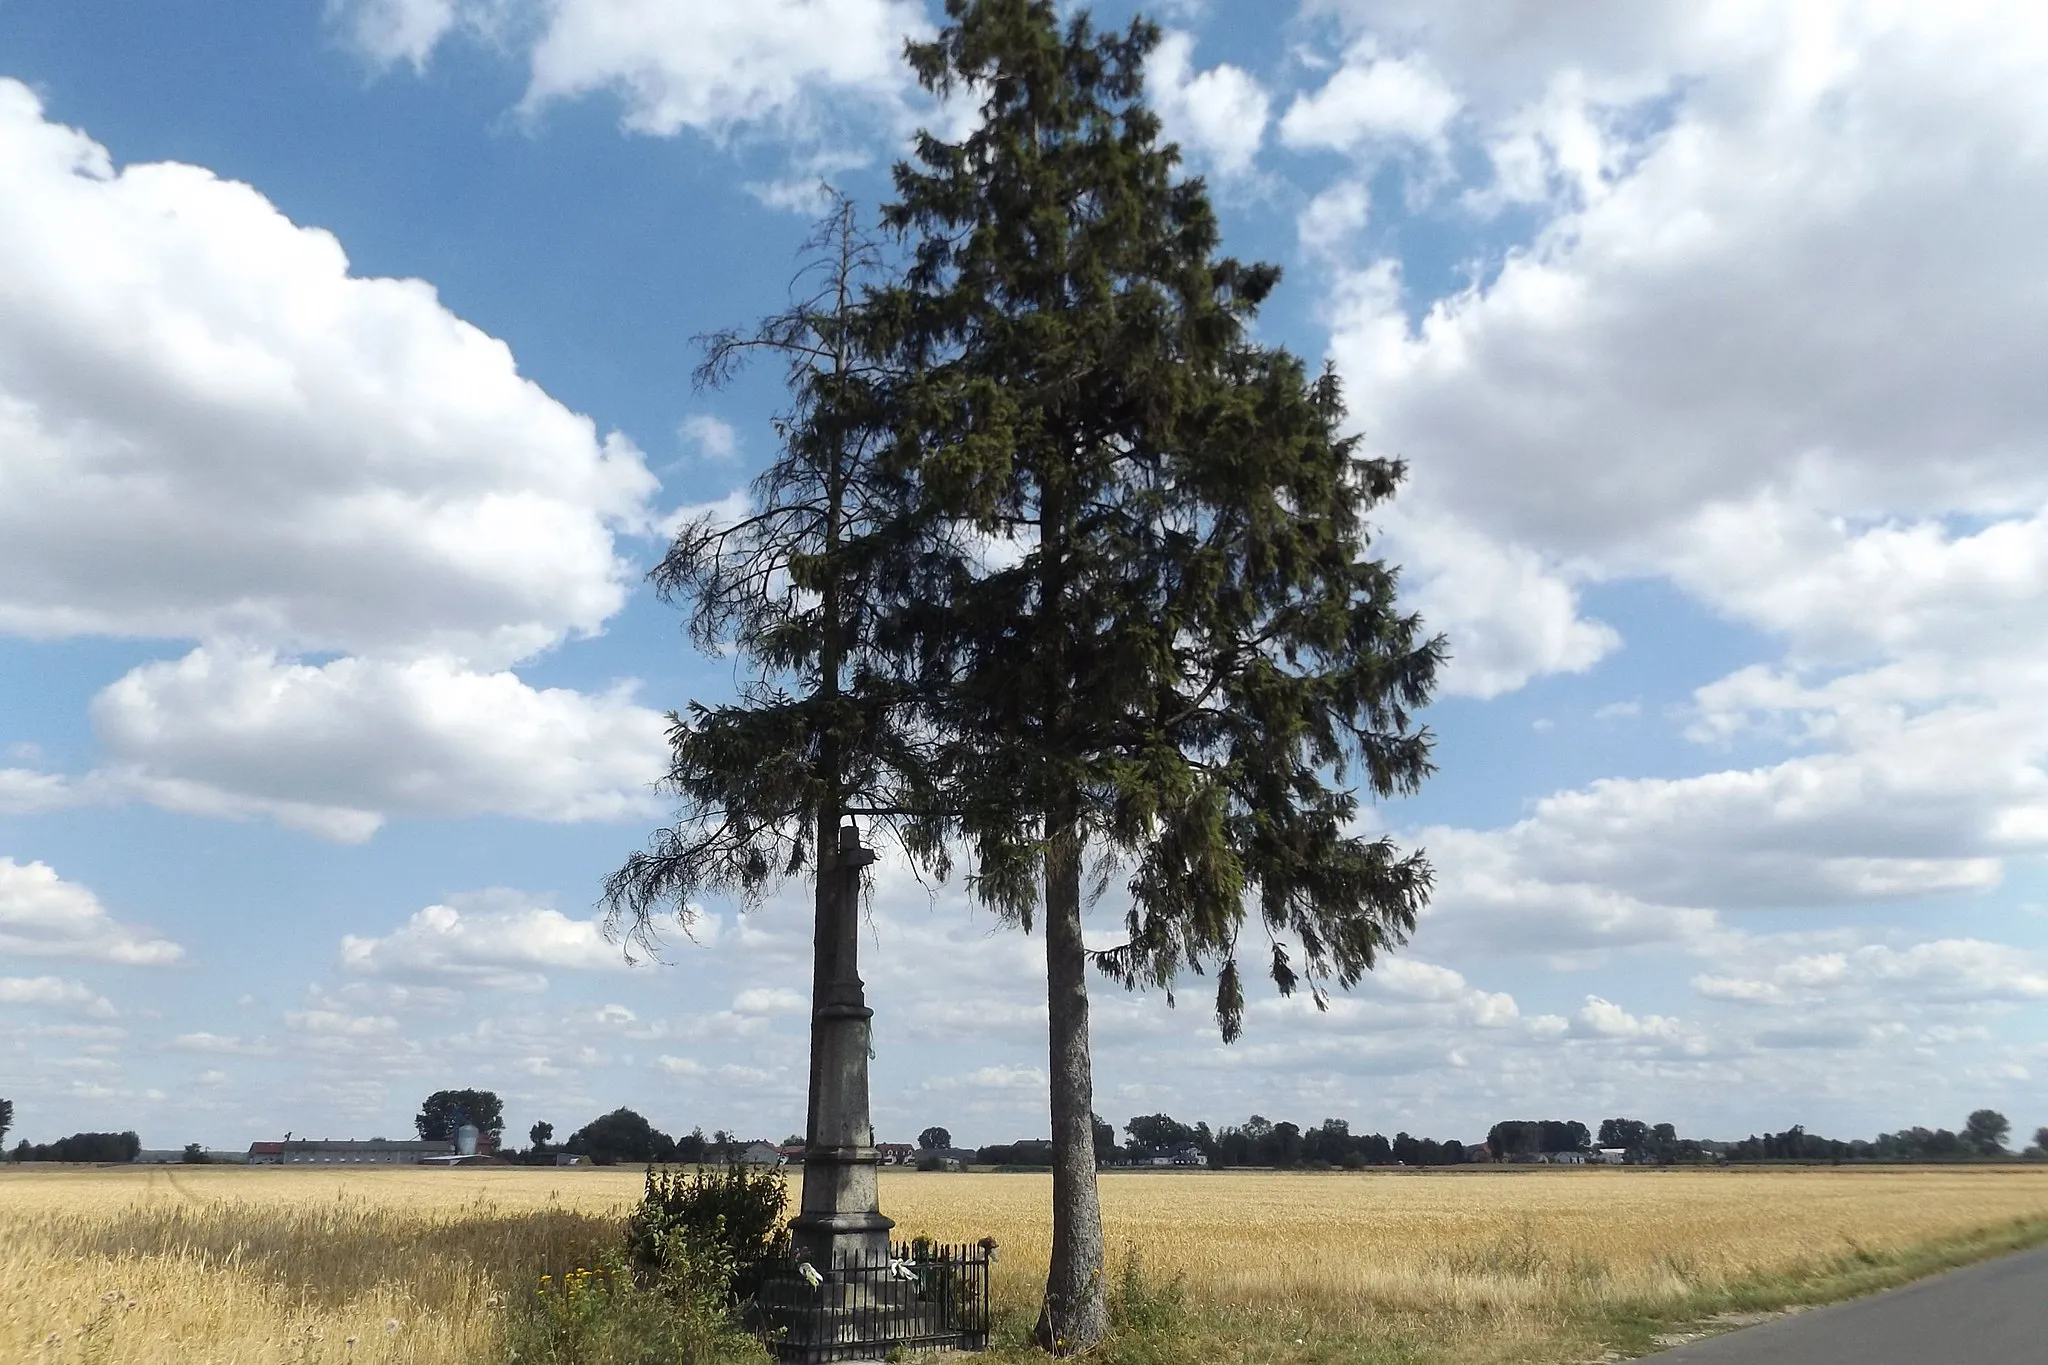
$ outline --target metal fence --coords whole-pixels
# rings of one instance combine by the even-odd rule
[[[921,1241],[854,1263],[823,1270],[781,1255],[758,1263],[744,1273],[739,1287],[746,1298],[748,1323],[781,1362],[819,1363],[882,1357],[893,1350],[985,1350],[989,1336],[989,1284],[991,1249],[981,1245],[940,1245]]]

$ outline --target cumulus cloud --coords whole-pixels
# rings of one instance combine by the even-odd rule
[[[738,433],[731,424],[712,414],[692,414],[680,424],[678,435],[695,450],[700,458],[708,462],[720,464],[729,463],[736,459],[739,449]]]
[[[174,942],[114,920],[89,888],[60,878],[53,868],[39,861],[21,863],[10,857],[0,857],[0,954],[98,961],[132,965],[161,965],[179,961],[185,950]]]
[[[1736,742],[1790,751],[1733,771],[1597,782],[1545,798],[1510,829],[1446,834],[1445,880],[1429,930],[1454,940],[1486,923],[1516,942],[1714,942],[1718,911],[1980,892],[1999,886],[2008,859],[2048,849],[2048,647],[2048,398],[2027,367],[2048,312],[2040,278],[2037,223],[2048,209],[2048,118],[2027,93],[2048,73],[2048,26],[2031,7],[1840,7],[1805,14],[1732,2],[1650,10],[1626,4],[1332,0],[1352,55],[1281,127],[1303,145],[1352,146],[1340,99],[1391,53],[1424,61],[1458,105],[1444,129],[1469,177],[1444,181],[1479,219],[1519,203],[1538,225],[1443,299],[1411,298],[1398,261],[1333,261],[1332,351],[1371,447],[1409,458],[1414,475],[1391,533],[1410,566],[1413,597],[1452,640],[1448,691],[1491,697],[1543,675],[1591,668],[1621,640],[1579,606],[1589,585],[1661,577],[1705,609],[1780,641],[1785,654],[1700,686],[1686,724],[1707,758]]]
[[[1281,137],[1292,147],[1347,151],[1391,144],[1439,145],[1461,102],[1425,59],[1414,55],[1385,55],[1370,37],[1353,47],[1319,90],[1297,96],[1280,122]]]
[[[1411,600],[1431,630],[1445,633],[1450,643],[1450,662],[1440,681],[1445,694],[1488,698],[1516,690],[1538,675],[1585,672],[1622,645],[1619,633],[1603,622],[1581,616],[1577,586],[1532,549],[1482,536],[1454,518],[1421,519],[1390,517],[1391,537],[1412,577]]]
[[[1347,254],[1347,249],[1362,233],[1369,221],[1371,206],[1369,187],[1359,181],[1343,180],[1318,192],[1297,217],[1297,234],[1303,249],[1312,256],[1341,259]]]
[[[1599,996],[1588,996],[1584,1005],[1576,1014],[1572,1022],[1575,1029],[1593,1036],[1607,1038],[1676,1040],[1684,1036],[1679,1021],[1668,1016],[1656,1015],[1638,1016]]]
[[[344,839],[367,836],[385,812],[448,816],[493,813],[554,820],[606,819],[653,810],[651,784],[661,771],[665,723],[658,714],[633,702],[630,687],[599,694],[531,687],[509,671],[481,674],[438,658],[392,661],[343,658],[318,666],[279,660],[274,654],[201,647],[177,661],[139,667],[103,691],[92,704],[95,727],[126,780],[158,803],[230,814],[246,808]]]
[[[1207,160],[1225,177],[1248,172],[1263,141],[1270,110],[1269,97],[1256,79],[1243,69],[1226,63],[1197,72],[1193,68],[1194,36],[1176,29],[1167,33],[1149,60],[1146,70],[1148,98],[1160,117],[1166,137]]]
[[[78,131],[47,121],[26,86],[0,81],[0,170],[10,187],[0,219],[0,599],[0,629],[44,638],[83,634],[261,639],[288,648],[444,654],[503,663],[598,626],[622,605],[628,568],[612,547],[612,529],[645,524],[654,483],[636,449],[564,408],[519,374],[508,347],[450,314],[422,281],[358,278],[332,235],[291,223],[255,190],[185,164],[114,166],[107,152]]]
[[[976,1091],[1016,1092],[1037,1096],[1046,1094],[1048,1083],[1046,1072],[1040,1067],[995,1065],[980,1067],[964,1074],[933,1077],[926,1080],[923,1088],[929,1091],[940,1092],[961,1090]]]
[[[625,103],[625,123],[635,130],[669,136],[685,128],[717,134],[741,122],[776,121],[787,124],[815,116],[817,93],[826,91],[886,104],[901,98],[908,82],[900,51],[905,38],[926,28],[921,8],[901,0],[771,0],[739,7],[710,0],[651,7],[632,0],[561,0],[550,8],[547,30],[532,51],[528,108],[602,89],[615,91]]]
[[[341,940],[341,965],[345,971],[364,975],[521,990],[540,990],[548,984],[543,970],[615,971],[629,965],[620,947],[606,939],[598,919],[574,920],[517,892],[503,889],[456,897],[416,912],[401,926],[382,937],[349,935]]]
[[[1757,1005],[1799,1008],[1803,1013],[1827,1004],[1881,1001],[1892,1009],[1902,1004],[1967,1005],[2048,1001],[2048,967],[2039,954],[2013,946],[1972,939],[1940,939],[1897,948],[1887,944],[1870,944],[1853,950],[1794,956],[1752,975],[1703,973],[1692,979],[1694,991],[1707,998]]]
[[[247,1039],[234,1035],[223,1035],[203,1030],[176,1035],[168,1045],[171,1050],[209,1055],[224,1055],[264,1057],[277,1055],[277,1048],[263,1038]]]
[[[330,1010],[313,1010],[289,1012],[284,1017],[289,1028],[318,1040],[349,1040],[392,1037],[400,1031],[399,1020],[390,1016],[358,1016]]]
[[[0,335],[0,631],[39,639],[99,635],[200,640],[182,660],[141,666],[100,694],[93,717],[113,762],[82,778],[11,768],[0,774],[0,809],[24,811],[130,798],[213,816],[261,815],[337,838],[365,838],[388,813],[495,813],[571,821],[642,812],[662,755],[661,720],[621,688],[595,695],[526,686],[508,667],[567,639],[596,632],[624,603],[629,572],[614,535],[654,530],[653,479],[633,445],[566,409],[519,373],[508,347],[449,313],[424,282],[356,277],[332,235],[291,223],[255,190],[179,164],[117,166],[85,134],[48,121],[26,86],[0,80]],[[340,655],[317,665],[296,661],[306,650]]]
[[[32,977],[0,977],[0,1004],[37,1007],[99,1018],[114,1018],[118,1012],[109,1000],[78,981],[49,976]]]
[[[796,1015],[810,1013],[810,1003],[807,997],[795,990],[784,987],[752,988],[741,992],[734,998],[732,1009],[735,1014],[746,1016]]]
[[[603,90],[619,96],[629,129],[666,136],[686,128],[719,137],[741,125],[764,124],[785,132],[818,133],[829,109],[851,102],[893,112],[911,84],[900,57],[903,40],[928,28],[921,6],[908,0],[768,0],[743,6],[704,0],[652,5],[627,0],[331,0],[330,9],[359,50],[381,65],[403,61],[422,69],[443,40],[468,31],[522,50],[530,66],[525,110]]]
[[[1545,859],[1544,841],[1553,831],[1531,819],[1495,832],[1433,826],[1416,832],[1416,842],[1426,848],[1438,873],[1438,883],[1417,934],[1417,946],[1437,955],[1528,954],[1566,966],[1615,950],[1666,948],[1699,952],[1725,932],[1719,913],[1708,900],[1693,903],[1642,897]]]
[[[424,68],[430,55],[445,35],[468,22],[472,24],[489,12],[485,5],[447,0],[328,0],[328,13],[340,21],[347,36],[358,49],[380,65],[405,61],[419,71]]]
[[[1846,7],[1794,31],[1791,16],[1747,28],[1782,33],[1779,47],[1702,71],[1662,124],[1641,126],[1602,193],[1554,218],[1490,278],[1433,305],[1410,331],[1386,291],[1353,291],[1336,336],[1358,414],[1374,438],[1415,458],[1419,481],[1485,529],[1557,553],[1604,555],[1619,566],[1655,563],[1661,539],[1705,509],[1772,489],[1839,514],[1872,515],[1912,506],[1994,513],[2040,500],[2042,401],[2023,359],[2043,306],[2036,292],[2004,283],[2030,274],[2048,190],[2039,108],[2019,96],[2048,65],[2048,31],[1995,6],[1979,12]],[[1385,327],[1398,320],[1403,340],[1389,347]]]

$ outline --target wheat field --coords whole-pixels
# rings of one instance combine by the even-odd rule
[[[2048,1170],[2023,1166],[1913,1169],[1496,1171],[1332,1173],[1105,1173],[1101,1192],[1113,1263],[1135,1251],[1152,1283],[1180,1282],[1186,1302],[1238,1325],[1216,1354],[1257,1361],[1354,1359],[1374,1341],[1402,1359],[1465,1362],[1569,1358],[1575,1324],[1608,1311],[1660,1312],[1735,1286],[1804,1280],[1975,1238],[2023,1240],[2048,1224]],[[335,1170],[174,1167],[0,1169],[0,1364],[155,1365],[159,1363],[437,1365],[495,1360],[500,1297],[591,1259],[616,1239],[619,1217],[639,1191],[638,1171],[537,1169]],[[885,1173],[882,1201],[903,1232],[957,1241],[992,1234],[1003,1246],[993,1291],[1000,1306],[1029,1311],[1045,1266],[1049,1179],[1040,1175]]]

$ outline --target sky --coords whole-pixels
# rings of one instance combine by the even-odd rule
[[[663,820],[664,712],[731,693],[735,665],[696,654],[644,580],[679,512],[739,497],[773,448],[774,374],[695,389],[696,337],[779,309],[826,180],[872,211],[916,128],[962,125],[909,80],[901,45],[943,17],[919,0],[0,0],[0,1085],[26,1138],[134,1128],[151,1147],[400,1133],[432,1089],[493,1088],[515,1137],[631,1105],[662,1127],[781,1137],[803,1127],[810,895],[789,885],[747,915],[716,899],[653,960],[630,961],[602,929],[600,883]],[[1454,656],[1428,713],[1439,770],[1418,796],[1371,808],[1369,823],[1429,852],[1438,885],[1411,943],[1324,1011],[1253,988],[1242,1041],[1220,1043],[1199,980],[1169,1001],[1094,982],[1097,1110],[1233,1124],[1250,1115],[1473,1141],[1504,1117],[1639,1118],[1722,1139],[1795,1125],[1847,1138],[1999,1108],[2023,1134],[2048,1121],[2048,382],[2048,15],[2037,4],[1733,0],[1167,0],[1148,94],[1218,206],[1228,252],[1285,267],[1258,336],[1336,365],[1365,445],[1411,465],[1375,539]],[[1042,944],[885,858],[865,938],[877,1136],[901,1142],[933,1123],[974,1144],[1046,1133]],[[1091,915],[1091,941],[1116,940],[1115,891]]]

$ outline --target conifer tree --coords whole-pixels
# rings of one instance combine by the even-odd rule
[[[1184,970],[1218,969],[1216,1012],[1225,1040],[1237,1037],[1243,1009],[1236,945],[1250,905],[1269,938],[1270,972],[1280,991],[1351,984],[1411,928],[1431,875],[1421,856],[1353,833],[1358,785],[1380,797],[1412,790],[1428,771],[1429,737],[1410,716],[1428,698],[1442,647],[1395,607],[1395,572],[1367,556],[1365,513],[1401,480],[1399,462],[1365,459],[1345,436],[1337,380],[1248,338],[1246,324],[1279,273],[1216,255],[1218,226],[1200,180],[1182,178],[1142,97],[1142,63],[1159,36],[1147,21],[1099,34],[1083,14],[1062,27],[1049,0],[948,0],[949,26],[908,54],[926,89],[978,100],[980,123],[958,143],[922,133],[883,218],[911,242],[910,267],[866,306],[869,350],[889,354],[897,523],[923,527],[919,589],[901,597],[882,637],[937,745],[935,809],[972,852],[974,893],[1029,928],[1042,914],[1047,962],[1054,1194],[1052,1256],[1037,1338],[1062,1355],[1091,1346],[1107,1329],[1092,1122],[1083,894],[1128,869],[1128,942],[1095,958],[1122,983],[1170,985]]]
[[[686,608],[690,638],[708,653],[736,653],[744,673],[734,700],[669,714],[671,761],[663,786],[679,803],[678,818],[627,859],[605,886],[612,919],[641,947],[653,951],[656,917],[667,908],[687,922],[692,898],[708,889],[755,900],[767,885],[815,866],[834,847],[843,818],[861,814],[892,823],[904,846],[943,867],[943,848],[932,825],[918,821],[907,793],[920,764],[893,669],[875,667],[874,621],[889,592],[891,558],[910,544],[901,525],[885,525],[877,514],[903,501],[879,494],[877,370],[862,350],[858,322],[864,280],[879,269],[878,247],[856,226],[854,205],[838,196],[809,242],[794,304],[752,331],[710,334],[696,377],[700,387],[716,387],[758,355],[782,361],[791,405],[775,424],[781,449],[754,483],[751,506],[737,519],[706,511],[684,522],[651,577],[662,600]]]

